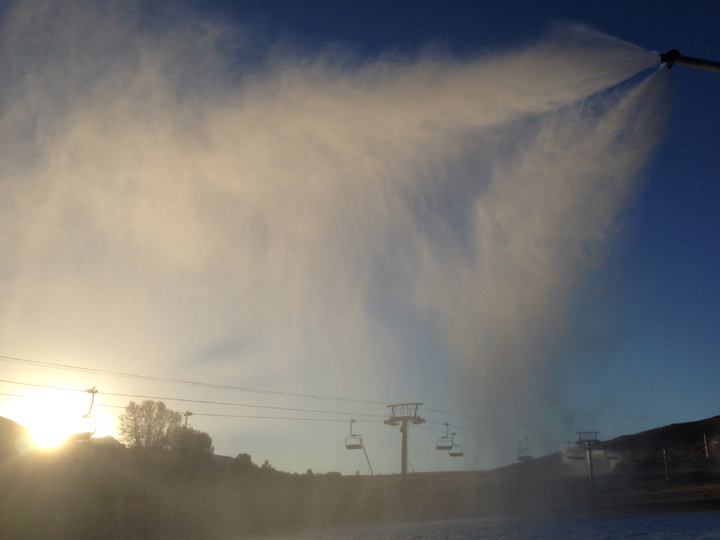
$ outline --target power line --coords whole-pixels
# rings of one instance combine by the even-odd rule
[[[0,361],[20,363],[57,369],[100,374],[134,379],[194,386],[198,387],[233,390],[269,395],[274,395],[343,402],[389,405],[387,401],[356,399],[268,390],[256,389],[217,384],[120,372],[56,363],[39,361],[16,357],[0,355]],[[126,394],[119,394],[105,393],[111,395],[122,397],[133,397],[149,399],[163,399],[171,401],[189,402],[282,410],[289,410],[299,412],[314,412],[322,414],[337,414],[376,417],[380,418],[385,416],[359,413],[348,413],[333,411],[324,411],[285,407],[263,406],[257,405],[207,401],[178,398],[167,398]],[[549,431],[561,433],[575,433],[575,430],[560,429],[512,423],[481,418],[475,416],[422,406],[427,411],[469,419],[493,424],[540,431]],[[460,428],[462,429],[473,430],[473,428]],[[47,388],[62,389],[48,386]],[[64,390],[79,391],[73,389]],[[39,387],[43,385],[34,385]]]
[[[206,413],[193,413],[193,416],[254,419],[273,420],[319,422],[346,423],[347,419],[313,418],[291,417],[284,417],[253,415]],[[4,396],[55,402],[59,401],[70,404],[85,404],[85,403],[62,400],[50,397],[32,396],[0,392],[0,395]],[[468,438],[510,441],[515,442],[517,437],[498,434],[475,435],[471,434],[461,434],[462,437]],[[79,390],[27,383],[21,383],[12,381],[0,380],[2,382],[45,388],[81,392],[86,390]],[[95,403],[95,407],[122,409],[127,408],[123,406]],[[417,429],[441,433],[443,432],[432,427],[416,426]],[[566,443],[566,441],[539,439],[532,439],[537,442],[558,443]],[[358,423],[379,423],[379,421],[371,420],[357,420]],[[475,431],[471,428],[453,425],[454,428]],[[213,403],[200,401],[179,399],[179,401],[189,401],[201,403]],[[100,392],[98,393],[106,395],[125,395]],[[351,414],[349,413],[335,413],[339,414]],[[369,416],[381,416],[379,415],[365,415]],[[144,397],[142,396],[130,396],[134,397]],[[296,411],[303,411],[301,408]],[[322,411],[329,414],[329,411]]]
[[[239,418],[260,419],[283,420],[326,422],[333,422],[337,423],[339,422],[346,423],[349,421],[345,419],[310,418],[288,417],[258,416],[254,415],[243,415],[200,413],[193,413],[193,416],[220,417]]]
[[[153,399],[169,401],[174,401],[205,404],[242,407],[253,408],[302,412],[325,414],[335,414],[351,416],[361,416],[379,418],[384,418],[385,416],[376,414],[349,412],[333,411],[273,406],[268,406],[248,404],[191,399],[166,397],[151,396],[104,392],[103,395],[122,397],[133,397],[145,399]]]
[[[239,403],[180,398],[141,395],[120,393],[104,392],[98,392],[102,395],[120,397],[133,397],[138,398],[204,404],[242,407],[301,412],[355,416],[362,416],[376,418],[385,418],[384,415],[353,412],[330,411],[287,407],[255,405]],[[0,379],[0,382],[35,387],[67,391],[82,392],[79,390],[60,387]]]
[[[208,413],[193,413],[193,416],[255,419],[276,420],[345,423],[349,420],[343,419],[284,417],[251,415]],[[517,437],[499,434],[490,434],[462,426],[450,425],[456,429],[475,431],[487,434],[483,435],[460,434],[462,437],[480,439],[499,440],[517,442]],[[85,403],[63,400],[49,397],[33,396],[0,392],[2,396],[57,402],[72,404],[85,405]],[[45,388],[81,392],[86,390],[79,390],[27,383],[21,383],[12,381],[0,380],[2,382]],[[106,408],[125,409],[125,406],[95,403],[96,407]],[[417,426],[415,428],[442,434],[442,431],[431,427]],[[551,443],[566,443],[567,441],[540,439],[533,439],[533,441]],[[379,423],[379,421],[371,420],[357,420],[358,423]],[[213,403],[194,400],[187,400],[177,399],[181,401],[189,401],[201,403]],[[300,412],[313,412],[300,409],[288,409]],[[104,395],[125,395],[99,392]],[[338,412],[334,414],[352,414]],[[323,413],[332,414],[328,410]],[[129,396],[133,397],[145,397],[143,396]],[[369,416],[381,416],[379,415],[365,415]],[[430,421],[434,424],[439,422]],[[169,400],[173,398],[164,398]]]
[[[551,431],[561,433],[575,433],[575,430],[551,428],[547,427],[533,426],[508,422],[491,420],[477,417],[470,415],[441,410],[423,406],[423,409],[437,413],[455,416],[492,424],[501,425],[541,431]],[[439,421],[434,423],[440,423]]]
[[[86,392],[86,390],[80,390],[72,388],[67,388],[47,385],[43,385],[34,383],[27,383],[18,381],[4,380],[0,379],[0,382],[5,383],[27,386],[42,388],[60,390],[64,391],[81,392]]]
[[[314,418],[290,417],[263,416],[257,415],[241,415],[205,413],[193,413],[193,416],[218,417],[240,418],[273,420],[308,421],[324,422],[347,423],[348,420],[344,419]],[[82,404],[79,402],[74,402],[39,396],[26,396],[24,395],[0,392],[0,395],[4,396],[55,402],[60,401],[63,403],[78,404]],[[124,406],[95,403],[95,407],[126,409]],[[370,420],[366,420],[361,422],[371,422]]]
[[[209,388],[224,389],[271,395],[278,395],[303,398],[346,402],[365,403],[387,405],[391,402],[386,401],[345,398],[269,390],[257,389],[227,385],[223,385],[178,379],[150,376],[90,368],[65,364],[37,361],[15,357],[0,355],[0,361],[14,362],[65,370],[93,373],[134,379],[186,385]]]
[[[517,442],[519,436],[514,436],[507,434],[488,432],[467,427],[450,424],[448,424],[450,428],[469,431],[478,433],[479,434],[465,433],[457,433],[462,437],[480,439],[499,440]],[[532,440],[536,442],[553,443],[560,443],[564,444],[568,441],[562,440],[548,439],[532,438]],[[418,429],[423,429],[427,431],[444,434],[445,431],[430,427],[418,426]],[[428,421],[435,424],[440,424],[439,422]]]
[[[50,397],[36,396],[27,396],[25,395],[0,392],[0,395],[4,396],[45,401],[51,401],[57,403],[57,402],[75,405],[82,405],[87,408],[87,403],[85,402],[62,400],[58,400],[57,398]],[[109,405],[105,404],[95,403],[95,407],[115,408],[124,409],[126,408],[123,406]]]

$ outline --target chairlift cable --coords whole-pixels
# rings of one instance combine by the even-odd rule
[[[320,410],[286,407],[257,405],[249,404],[192,399],[129,394],[108,392],[100,392],[102,395],[118,397],[132,397],[146,399],[151,399],[215,405],[233,406],[242,407],[292,411],[299,412],[306,412],[326,414],[333,414],[350,415],[377,418],[385,418],[385,415],[364,413]],[[0,382],[28,386],[59,390],[79,392],[87,392],[87,390],[83,390],[15,381],[0,379]]]
[[[202,413],[193,413],[193,416],[218,417],[243,418],[256,419],[279,420],[313,421],[322,422],[347,422],[347,419],[310,418],[290,417],[261,416],[259,415],[236,415],[224,414]],[[0,392],[0,395],[4,396],[39,400],[66,403],[76,405],[81,405],[85,403],[78,402],[59,400],[55,398],[51,398],[39,396],[26,396],[24,395]],[[95,402],[94,407],[122,409],[126,409],[126,406],[104,404]]]
[[[252,415],[240,415],[209,413],[193,413],[194,416],[237,418],[259,419],[280,420],[286,420],[328,422],[348,422],[345,419],[308,418],[290,417],[283,417]],[[40,396],[29,396],[4,392],[0,392],[0,395],[4,396],[45,401],[60,402],[75,405],[81,405],[85,403],[77,401],[59,400],[56,398]],[[464,437],[479,439],[504,440],[515,440],[515,438],[507,437],[493,437],[465,434]],[[125,409],[126,406],[106,404],[102,403],[95,403],[93,407],[121,409]],[[414,428],[440,433],[441,431],[436,429],[422,426],[416,426]],[[355,423],[380,423],[376,420],[356,420]],[[62,389],[55,387],[44,385],[32,385],[28,383],[20,383],[32,386],[37,386],[54,389]],[[538,442],[559,442],[557,441],[541,440]],[[81,391],[72,389],[63,389],[71,391]]]
[[[210,413],[193,413],[194,416],[217,417],[242,418],[257,419],[284,420],[307,421],[343,423],[347,422],[347,419],[312,418],[290,417],[275,417],[271,416],[249,415],[216,414]]]
[[[262,389],[256,389],[195,381],[143,375],[92,368],[25,359],[23,358],[0,355],[0,361],[22,363],[58,369],[100,374],[142,380],[179,384],[209,388],[224,389],[271,395],[278,395],[323,400],[328,400],[346,402],[388,405],[390,401],[370,400],[314,395]]]
[[[384,401],[334,397],[247,388],[192,381],[110,371],[56,363],[37,361],[16,357],[0,355],[0,361],[17,362],[46,367],[130,378],[142,380],[183,384],[208,388],[228,389],[255,393],[317,399],[322,399],[346,402],[388,405],[389,402]],[[316,411],[305,409],[216,402],[178,398],[167,398],[116,393],[106,393],[106,395],[113,395],[121,397],[134,397],[150,399],[163,399],[171,401],[253,407],[304,412],[312,412],[361,416],[380,418],[384,416],[364,413],[339,413],[335,411]],[[569,433],[574,431],[511,423],[480,418],[475,416],[422,406],[425,410],[484,422],[527,429]],[[11,383],[65,390],[80,391],[75,389],[66,389],[57,387],[38,385],[32,385],[28,383],[18,383],[14,381],[3,381]],[[460,429],[482,433],[483,431],[471,428],[456,426]],[[428,420],[433,423],[442,424],[436,421]]]
[[[4,355],[0,355],[0,361],[16,362],[52,368],[114,376],[143,380],[180,384],[202,387],[233,390],[270,395],[277,395],[313,399],[346,402],[389,405],[390,401],[366,400],[328,396],[324,396],[258,389],[185,380],[119,372],[48,362],[32,360]],[[526,429],[567,433],[575,432],[571,430],[563,430],[552,428],[511,423],[480,418],[475,416],[422,406],[425,410],[500,425],[504,425]],[[143,397],[129,395],[125,397]]]
[[[483,435],[472,435],[466,433],[462,435],[466,437],[483,438],[493,438],[499,440],[508,440],[517,441],[517,436],[502,433],[490,432],[474,428],[467,427],[454,424],[449,424],[449,426],[455,429],[469,431]],[[567,442],[565,440],[553,439],[543,439],[535,438],[533,440],[538,442],[559,443]],[[430,430],[438,433],[442,433],[442,430],[440,430],[428,427],[421,427],[420,429]],[[445,426],[445,423],[429,420],[426,422]]]
[[[526,429],[549,431],[553,431],[563,433],[575,433],[575,430],[535,426],[531,426],[527,425],[501,421],[491,420],[470,415],[437,409],[425,406],[421,407],[428,411],[443,414],[447,414],[451,415],[493,424],[504,425]],[[442,422],[436,422],[429,420],[427,421],[442,424]]]
[[[463,433],[462,436],[467,438],[482,439],[505,441],[516,443],[518,439],[517,436],[497,433],[487,432],[450,424],[451,427],[460,430],[469,430],[484,434],[485,435],[478,435],[470,433]],[[532,440],[541,443],[561,443],[563,444],[567,442],[566,440],[552,439],[541,439],[535,438]],[[445,432],[431,427],[421,426],[416,426],[415,429],[430,431],[437,433],[443,433]]]

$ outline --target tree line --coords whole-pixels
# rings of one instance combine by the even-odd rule
[[[142,448],[148,450],[171,450],[191,454],[214,454],[214,449],[210,435],[186,425],[181,425],[183,416],[180,412],[169,409],[162,401],[146,400],[139,404],[131,400],[123,413],[119,414],[118,425],[119,440],[129,447]]]

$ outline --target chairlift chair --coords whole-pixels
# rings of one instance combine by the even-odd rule
[[[352,424],[356,421],[351,419],[350,422],[350,435],[345,439],[345,443],[346,449],[352,450],[359,449],[363,449],[362,435],[356,434],[353,433]]]
[[[436,450],[451,450],[453,446],[452,438],[449,433],[449,423],[446,422],[444,425],[446,426],[446,436],[442,436],[437,438],[436,443]]]
[[[608,460],[618,460],[619,458],[618,454],[612,451],[606,451],[605,456]]]
[[[519,445],[517,460],[520,462],[525,462],[529,461],[533,459],[533,454],[529,446],[529,441],[527,436],[524,441],[525,444],[523,446],[523,441],[518,441]]]
[[[77,431],[70,436],[71,440],[81,441],[90,439],[95,434],[96,430],[96,423],[94,417],[89,415],[85,415],[80,417],[78,426],[76,427]]]
[[[363,445],[361,437],[357,435],[347,436],[345,443],[346,449],[352,450],[357,449],[362,449]]]
[[[354,434],[353,431],[352,424],[356,421],[352,418],[350,421],[350,435],[346,438],[345,443],[346,449],[352,450],[361,449],[363,450],[368,466],[371,475],[373,475],[373,471],[370,463],[368,455],[362,440],[362,436],[358,434]]]
[[[452,433],[451,436],[452,447],[448,450],[448,454],[452,457],[461,457],[464,455],[463,452],[463,447],[462,445],[458,445],[454,443],[454,437],[455,433]]]
[[[79,418],[79,425],[80,429],[71,435],[70,439],[78,441],[87,440],[91,439],[96,432],[96,422],[94,416],[91,415],[94,402],[95,395],[98,391],[94,387],[85,391],[91,394],[91,403],[88,411],[89,412]]]

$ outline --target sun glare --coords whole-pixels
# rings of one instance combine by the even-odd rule
[[[55,419],[49,418],[46,420],[38,419],[34,420],[32,424],[27,426],[32,440],[35,445],[44,448],[51,448],[59,445],[66,440],[70,433],[64,422],[60,422]]]
[[[84,434],[88,436],[96,434],[96,424],[93,416],[83,418],[83,414],[88,412],[87,406],[66,401],[68,397],[67,393],[49,392],[37,393],[34,399],[15,399],[3,404],[3,415],[26,427],[34,445],[43,448],[52,448],[58,446],[76,434]]]

